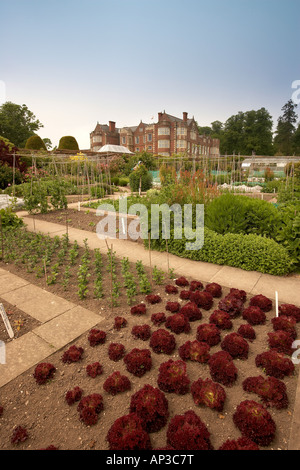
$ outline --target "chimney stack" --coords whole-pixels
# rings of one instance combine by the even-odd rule
[[[115,125],[116,123],[112,121],[109,121],[109,130],[110,132],[114,132],[115,130]]]
[[[183,112],[183,121],[186,122],[187,122],[187,118],[188,114],[187,112]]]
[[[161,112],[159,112],[158,115],[158,121],[160,121],[163,113]]]

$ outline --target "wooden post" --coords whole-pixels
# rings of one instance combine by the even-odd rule
[[[152,270],[152,266],[151,253],[151,249],[150,236],[150,232],[148,235],[149,252],[150,269],[150,274],[151,284],[152,289],[153,287]]]

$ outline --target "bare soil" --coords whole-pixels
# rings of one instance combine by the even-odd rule
[[[6,328],[0,316],[0,340],[6,343],[25,334],[40,325],[40,322],[16,307],[16,306],[10,304],[0,297],[0,302],[4,308],[11,326],[14,333],[14,338],[10,338]]]
[[[109,450],[106,434],[116,419],[129,413],[130,397],[147,383],[157,388],[157,377],[160,364],[170,359],[179,360],[178,348],[188,340],[196,340],[196,331],[199,324],[208,322],[209,316],[217,307],[219,299],[214,299],[214,305],[210,311],[202,311],[203,317],[200,321],[192,322],[190,333],[174,334],[176,341],[176,348],[174,353],[170,355],[154,353],[149,346],[149,340],[145,341],[134,338],[131,332],[133,325],[149,324],[152,332],[159,328],[153,325],[151,318],[152,313],[163,312],[170,315],[165,309],[167,300],[179,301],[183,304],[178,295],[169,295],[165,293],[165,284],[174,284],[174,280],[165,279],[164,285],[154,285],[153,293],[161,295],[162,302],[155,305],[147,305],[147,311],[145,315],[138,317],[131,315],[123,289],[120,293],[120,305],[112,309],[109,300],[109,276],[107,276],[107,288],[105,297],[100,300],[95,299],[91,289],[86,300],[79,301],[77,295],[77,286],[75,282],[71,282],[66,292],[59,283],[46,287],[44,279],[37,279],[34,273],[29,273],[20,267],[0,263],[0,266],[48,290],[87,308],[106,318],[95,327],[107,333],[106,342],[95,347],[90,346],[87,332],[72,343],[83,348],[84,352],[82,360],[78,363],[66,364],[61,361],[62,354],[69,348],[69,344],[43,361],[52,363],[56,368],[53,380],[43,385],[38,385],[33,377],[34,367],[24,373],[0,389],[0,404],[4,409],[0,422],[0,450],[18,449],[23,450],[33,450],[45,448],[52,445],[62,450]],[[268,349],[267,333],[272,330],[271,320],[275,315],[274,308],[267,316],[266,325],[255,326],[256,338],[253,342],[249,342],[249,356],[247,360],[234,360],[235,365],[238,369],[238,379],[232,387],[224,387],[227,395],[223,412],[195,405],[191,393],[181,396],[171,393],[165,394],[168,401],[170,415],[169,419],[188,410],[194,410],[207,426],[211,434],[211,443],[215,450],[228,439],[236,439],[240,437],[240,433],[233,423],[232,416],[237,405],[245,399],[260,401],[258,396],[243,391],[242,382],[246,377],[264,375],[263,371],[255,366],[255,356]],[[150,349],[153,364],[152,369],[139,379],[127,371],[123,360],[116,362],[110,360],[107,353],[108,345],[113,342],[123,343],[127,353],[134,348]],[[289,401],[289,408],[284,410],[268,409],[277,426],[275,441],[266,450],[280,449],[287,450],[294,407],[298,373],[296,368],[295,375],[284,379],[287,389]],[[65,400],[66,392],[76,386],[82,388],[85,396],[92,393],[99,393],[103,396],[104,407],[95,426],[87,426],[80,421],[76,403],[70,407]],[[112,396],[103,390],[103,383],[113,371],[119,371],[131,380],[131,390]],[[208,365],[187,361],[187,371],[191,384],[199,378],[210,378]],[[150,434],[153,449],[166,446],[167,423],[159,432]],[[10,441],[14,428],[19,425],[27,429],[29,437],[25,442],[14,445]],[[86,365],[99,361],[103,367],[103,374],[93,379],[87,375]],[[114,327],[115,316],[124,316],[128,322],[127,326],[118,332]],[[245,321],[240,317],[233,320],[234,326],[231,331],[236,331]],[[145,300],[145,295],[139,294],[135,300],[135,304]],[[221,349],[220,344],[211,348],[211,354]],[[222,339],[229,332],[224,330],[221,334]],[[229,291],[223,288],[223,297]]]

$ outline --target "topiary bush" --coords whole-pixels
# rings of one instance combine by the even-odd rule
[[[59,141],[58,150],[70,150],[79,151],[79,148],[77,140],[72,136],[63,136]]]
[[[46,146],[44,142],[41,138],[41,137],[35,134],[27,139],[25,146],[25,149],[38,150],[47,150]]]

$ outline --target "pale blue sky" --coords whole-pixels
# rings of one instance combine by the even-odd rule
[[[45,126],[38,133],[52,140],[54,146],[62,135],[75,135],[82,149],[89,147],[89,134],[98,122],[106,123],[110,120],[116,121],[116,126],[137,125],[141,119],[145,122],[157,121],[157,112],[164,111],[180,117],[185,110],[202,125],[208,125],[215,120],[225,121],[236,112],[265,107],[273,117],[275,126],[282,107],[292,96],[292,82],[300,79],[299,47],[300,43],[300,0],[69,0],[0,0],[0,55],[0,81],[5,83],[7,101],[27,105]]]

